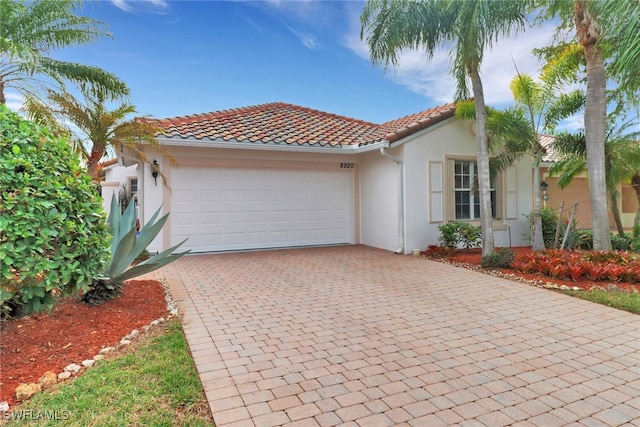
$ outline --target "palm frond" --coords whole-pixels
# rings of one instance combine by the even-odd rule
[[[555,129],[559,122],[575,114],[584,108],[586,98],[585,97],[585,93],[581,90],[575,90],[571,92],[562,94],[558,97],[555,100],[547,109],[544,115],[546,126],[549,130]]]
[[[562,190],[578,175],[586,170],[586,157],[568,157],[555,163],[549,168],[548,172],[550,176],[558,176],[558,184]]]

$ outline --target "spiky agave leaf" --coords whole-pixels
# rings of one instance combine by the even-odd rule
[[[136,211],[133,204],[129,205],[123,214],[114,196],[111,202],[111,211],[108,219],[110,231],[112,235],[112,260],[101,276],[93,282],[89,290],[83,297],[84,301],[97,306],[102,302],[117,297],[122,291],[123,282],[134,277],[156,270],[174,261],[191,251],[174,253],[186,240],[164,251],[133,267],[129,268],[133,262],[157,236],[168,219],[168,213],[156,221],[161,211],[161,207],[155,212],[139,233],[136,229]]]
[[[178,253],[172,253],[186,241],[186,238],[184,241],[160,253],[137,265],[132,267],[121,274],[111,279],[114,282],[121,282],[150,272],[160,268],[172,262],[189,253],[190,253],[190,250]]]

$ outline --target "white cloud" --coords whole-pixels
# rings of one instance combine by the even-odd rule
[[[136,4],[136,6],[140,6],[139,3],[143,3],[142,7],[145,8],[150,4],[154,12],[158,12],[159,10],[163,10],[169,8],[169,4],[167,0],[111,0],[112,4],[118,8],[126,12],[133,12],[133,4]]]
[[[562,131],[566,131],[572,133],[576,132],[580,130],[584,131],[584,117],[582,113],[579,113],[559,122],[558,125],[557,130]]]
[[[529,74],[537,78],[541,66],[532,52],[533,48],[546,46],[553,38],[555,28],[552,24],[539,28],[532,28],[517,36],[497,42],[490,51],[485,53],[481,69],[481,75],[487,104],[500,104],[513,102],[508,83],[516,73],[516,64],[520,73]],[[440,102],[450,102],[454,97],[456,86],[455,80],[450,76],[450,54],[448,50],[438,49],[430,60],[426,53],[415,50],[406,50],[400,53],[397,67],[387,69],[387,76],[411,91]],[[345,45],[359,56],[368,60],[370,55],[365,41],[360,40],[360,28],[359,17],[355,15],[352,27],[345,39]]]
[[[113,4],[113,5],[122,10],[129,12],[131,9],[130,4],[126,1],[128,0],[111,0]]]
[[[21,110],[24,104],[24,97],[19,93],[11,91],[13,90],[8,90],[5,94],[6,100],[6,105],[10,110],[21,113]]]
[[[289,26],[287,28],[297,37],[306,48],[313,50],[320,46],[316,36],[312,34],[300,32],[296,30]]]

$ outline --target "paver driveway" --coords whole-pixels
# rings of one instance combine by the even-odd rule
[[[217,426],[359,426],[530,425],[549,426],[572,425],[640,425],[640,317],[537,288],[438,263],[361,246],[346,246],[209,255],[187,256],[161,270],[183,312],[185,332]]]

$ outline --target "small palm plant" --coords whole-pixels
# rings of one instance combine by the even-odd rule
[[[114,195],[111,201],[111,208],[108,223],[111,235],[111,260],[100,277],[94,279],[88,290],[83,297],[84,302],[97,306],[108,300],[114,299],[122,293],[122,289],[126,280],[145,274],[160,268],[178,259],[191,251],[175,253],[173,252],[187,240],[157,254],[134,266],[130,266],[141,253],[145,251],[147,247],[160,231],[168,218],[168,213],[156,221],[160,212],[159,208],[141,230],[137,233],[135,203],[130,203],[122,214],[119,204]]]

